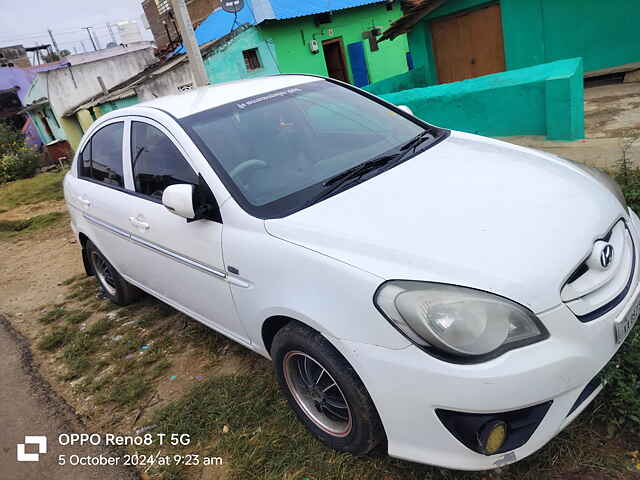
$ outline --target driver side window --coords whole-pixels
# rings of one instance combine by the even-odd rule
[[[150,197],[155,200],[162,200],[162,194],[168,186],[176,184],[190,184],[197,185],[199,181],[198,177],[186,160],[171,140],[157,128],[147,123],[132,121],[131,126],[131,150],[132,168],[136,193],[137,192]]]

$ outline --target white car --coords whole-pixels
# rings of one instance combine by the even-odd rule
[[[279,383],[291,406],[313,435],[337,450],[362,454],[384,444],[392,457],[458,469],[489,469],[515,462],[537,451],[573,420],[601,390],[598,374],[619,348],[638,317],[640,220],[626,205],[619,189],[606,175],[551,155],[468,134],[434,127],[412,116],[406,107],[396,107],[351,86],[318,76],[284,75],[212,86],[112,112],[98,119],[85,134],[63,187],[88,274],[95,274],[106,295],[121,306],[134,300],[141,289],[258,353],[272,359]]]

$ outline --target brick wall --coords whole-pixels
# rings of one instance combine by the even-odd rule
[[[156,0],[143,0],[142,5],[157,46],[161,50],[165,48],[169,45],[169,36],[174,42],[179,36],[170,12],[160,14],[157,7]],[[187,0],[187,8],[193,24],[195,28],[207,18],[210,13],[221,6],[221,0]],[[164,22],[166,22],[166,28]],[[168,29],[169,35],[167,33]]]

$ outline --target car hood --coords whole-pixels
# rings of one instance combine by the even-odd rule
[[[276,237],[313,250],[364,270],[385,279],[405,279],[448,283],[484,290],[509,298],[539,312],[560,304],[560,289],[567,278],[593,248],[593,242],[607,232],[616,220],[628,214],[613,194],[592,177],[570,162],[541,152],[465,133],[453,132],[449,138],[406,162],[360,184],[290,216],[265,222],[267,232]]]

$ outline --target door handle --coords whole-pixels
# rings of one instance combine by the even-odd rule
[[[149,224],[138,219],[134,217],[129,217],[129,220],[132,225],[137,228],[144,230],[149,230],[150,226]]]
[[[89,208],[91,205],[91,201],[81,196],[76,199],[86,208]]]

